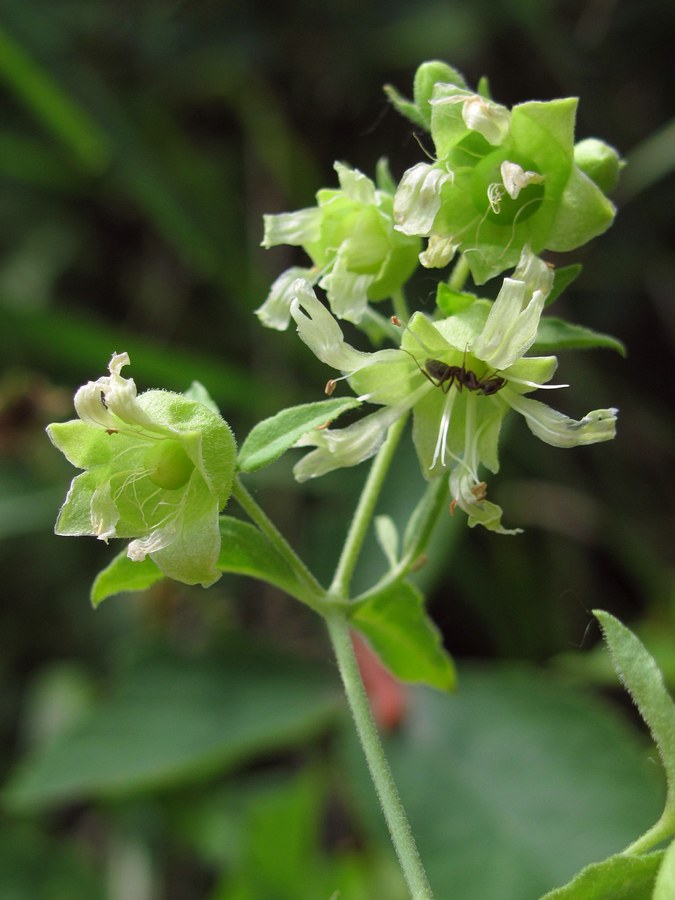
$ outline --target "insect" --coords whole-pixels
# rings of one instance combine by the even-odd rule
[[[493,374],[480,377],[470,369],[467,369],[464,362],[460,365],[449,365],[437,359],[426,359],[423,368],[409,351],[403,350],[411,356],[422,373],[434,386],[439,387],[446,395],[455,383],[459,392],[465,388],[470,391],[475,391],[486,396],[493,395],[503,388],[507,380],[499,375]]]

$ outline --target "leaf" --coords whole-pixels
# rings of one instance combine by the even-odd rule
[[[654,660],[637,637],[614,617],[602,610],[594,610],[593,614],[599,621],[615,667],[622,683],[635,703],[655,742],[664,767],[668,788],[666,809],[675,820],[675,705],[664,684],[663,677]]]
[[[560,350],[571,349],[607,348],[615,350],[622,356],[626,357],[626,349],[624,344],[615,337],[602,333],[553,317],[546,316],[541,319],[532,351],[539,354],[550,354]]]
[[[592,864],[583,869],[569,884],[545,894],[540,900],[652,900],[655,879],[663,853],[659,852],[642,856],[615,855],[599,863]]]
[[[307,595],[307,588],[298,580],[285,561],[264,535],[252,524],[227,516],[220,516],[221,550],[216,567],[223,572],[247,575],[267,582],[282,589],[292,596],[302,599]]]
[[[3,798],[14,810],[25,811],[50,807],[94,796],[110,797],[157,790],[196,781],[231,768],[259,754],[278,751],[319,733],[336,711],[335,682],[321,669],[275,653],[267,647],[253,646],[245,637],[235,636],[216,658],[183,657],[165,651],[135,665],[126,675],[116,691],[70,729],[21,764],[11,777]]]
[[[359,407],[360,401],[355,398],[337,398],[329,400],[296,406],[284,410],[272,417],[264,420],[254,427],[245,440],[239,454],[239,469],[243,472],[253,472],[273,462],[294,445],[299,438],[309,431],[327,424],[347,410]]]
[[[550,306],[567,288],[570,284],[574,282],[581,273],[583,269],[582,264],[573,264],[565,267],[555,268],[553,284],[550,292],[545,302],[545,306]]]
[[[453,690],[455,683],[455,670],[451,658],[443,648],[439,631],[426,614],[422,594],[410,582],[398,582],[356,606],[350,617],[351,625],[365,636],[386,667],[395,675],[404,681],[427,684],[445,691]]]
[[[465,666],[459,669],[457,692],[450,695],[419,688],[409,688],[409,716],[395,733],[387,737],[385,748],[435,895],[440,898],[449,896],[469,900],[531,900],[571,879],[582,867],[619,851],[658,814],[661,793],[654,767],[645,760],[643,745],[632,729],[610,709],[580,692],[557,683],[539,668],[495,666]],[[357,744],[350,740],[348,761],[352,787],[349,796],[367,826],[384,840],[385,831],[368,788],[368,775]]]
[[[125,547],[96,577],[92,586],[90,596],[92,605],[96,608],[107,598],[123,592],[145,590],[165,576],[148,555],[143,561],[135,562],[129,559]]]

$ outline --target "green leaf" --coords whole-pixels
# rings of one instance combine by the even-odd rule
[[[309,431],[326,425],[347,410],[360,406],[360,401],[350,397],[332,399],[298,406],[283,410],[274,416],[264,420],[254,427],[245,440],[239,452],[239,469],[243,472],[253,472],[273,462],[294,445],[299,438]]]
[[[410,582],[398,582],[359,604],[351,613],[350,619],[352,626],[365,636],[384,664],[396,677],[408,682],[423,683],[445,691],[452,690],[455,685],[455,674],[454,665],[449,655],[443,648],[439,631],[426,614],[422,594]]]
[[[667,796],[665,809],[661,821],[661,827],[672,835],[675,824],[675,705],[664,684],[663,677],[654,660],[637,637],[610,614],[601,610],[594,610],[593,614],[599,621],[615,667],[622,683],[634,701],[655,742],[664,767],[667,783]]]
[[[661,791],[654,768],[645,757],[643,744],[632,728],[604,704],[555,681],[539,668],[514,666],[460,667],[457,692],[451,695],[420,688],[409,688],[408,716],[396,733],[388,736],[385,748],[435,895],[440,899],[450,896],[466,900],[531,900],[566,882],[584,866],[617,852],[658,815]],[[358,744],[350,740],[349,771],[353,780],[350,796],[365,824],[384,840],[386,836],[377,807],[370,801],[367,770],[360,757]]]
[[[653,900],[671,900],[675,895],[675,841],[673,841],[664,853],[664,856],[657,877],[653,896]]]
[[[231,768],[259,754],[282,750],[321,732],[337,709],[335,683],[322,669],[277,654],[266,647],[255,647],[245,638],[236,636],[215,658],[185,657],[166,652],[136,664],[126,675],[116,691],[70,729],[22,763],[10,779],[2,800],[18,811],[41,809],[93,796],[111,797],[168,788],[197,781]]]
[[[615,350],[622,356],[626,357],[626,349],[624,344],[616,338],[607,334],[596,332],[588,328],[570,323],[558,318],[545,316],[540,321],[536,339],[532,347],[532,352],[540,354],[548,354],[567,349],[580,349],[607,348]]]
[[[554,269],[554,278],[552,288],[545,302],[545,306],[550,306],[567,288],[571,284],[578,278],[582,271],[583,267],[581,264],[574,264],[567,266]]]
[[[123,592],[145,590],[165,576],[149,556],[141,561],[135,562],[130,560],[125,549],[116,556],[95,578],[90,594],[92,605],[96,608],[107,598]]]
[[[438,307],[445,316],[451,316],[463,311],[473,304],[478,298],[474,294],[456,291],[451,288],[444,282],[440,282],[437,287],[436,302]]]
[[[642,856],[615,855],[601,862],[592,864],[583,869],[569,884],[545,894],[540,900],[652,900],[654,883],[663,852],[659,852]]]
[[[307,589],[295,576],[285,561],[264,535],[252,524],[227,516],[220,517],[221,548],[217,566],[221,571],[246,575],[265,581],[280,588],[292,596],[302,599],[307,596]]]

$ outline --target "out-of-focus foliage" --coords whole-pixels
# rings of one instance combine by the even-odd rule
[[[439,894],[462,859],[490,872],[514,858],[506,789],[523,798],[523,814],[538,818],[542,848],[524,848],[513,897],[534,896],[570,877],[576,867],[622,847],[658,812],[657,786],[642,770],[639,739],[576,691],[543,683],[533,666],[559,660],[558,677],[611,683],[606,656],[579,653],[592,607],[602,606],[632,622],[673,683],[675,603],[672,587],[673,450],[670,389],[675,327],[673,233],[675,135],[670,77],[675,10],[666,0],[643,3],[516,0],[308,3],[57,0],[0,0],[0,548],[4,593],[0,614],[0,759],[10,775],[0,814],[0,897],[248,900],[340,896],[347,899],[405,896],[359,765],[338,748],[345,729],[334,672],[321,669],[326,640],[308,612],[273,589],[227,575],[209,593],[162,581],[143,594],[109,600],[95,614],[87,601],[92,580],[116,552],[94,541],[56,539],[51,528],[72,472],[43,435],[46,422],[72,418],[73,389],[102,372],[113,351],[130,353],[139,387],[184,390],[197,378],[216,400],[241,441],[253,424],[286,404],[320,401],[327,374],[291,332],[270,335],[253,316],[277,274],[300,260],[287,248],[262,251],[262,215],[310,205],[318,187],[333,184],[336,158],[373,175],[377,158],[387,154],[395,178],[422,156],[410,124],[388,109],[381,88],[386,81],[408,94],[413,71],[423,59],[446,58],[474,83],[485,74],[499,103],[580,95],[577,137],[598,136],[616,146],[629,162],[616,193],[618,222],[583,252],[584,270],[559,302],[560,315],[623,340],[629,356],[568,351],[559,375],[576,386],[566,414],[615,404],[622,411],[615,443],[560,453],[513,429],[497,498],[528,531],[515,539],[476,533],[449,517],[417,582],[432,596],[432,611],[453,655],[521,661],[525,675],[512,676],[495,666],[465,677],[456,700],[412,692],[391,754]],[[363,476],[359,470],[331,474],[299,491],[285,459],[248,478],[267,509],[317,571],[328,577]],[[422,487],[413,460],[401,458],[386,493],[386,512],[398,523]],[[474,805],[492,822],[494,858],[484,857],[486,821],[463,822],[462,840],[476,839],[453,859],[454,810]],[[258,640],[274,642],[303,663],[268,655],[254,683],[247,678]],[[374,540],[358,576],[364,588],[382,571],[381,552]],[[598,814],[582,854],[573,821],[582,808]],[[416,300],[432,305],[435,284],[422,273],[414,285]],[[151,740],[161,745],[155,776],[141,766]],[[569,740],[545,770],[556,728]],[[489,896],[489,887],[474,884],[458,897]],[[476,789],[487,786],[489,803],[476,801]],[[439,833],[422,837],[431,821]]]

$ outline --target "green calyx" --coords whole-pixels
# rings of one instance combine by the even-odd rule
[[[156,485],[167,490],[176,490],[184,486],[188,481],[194,469],[194,465],[179,442],[171,439],[161,441],[148,449],[144,456],[144,462],[148,470],[148,477]]]

